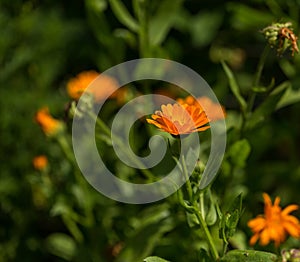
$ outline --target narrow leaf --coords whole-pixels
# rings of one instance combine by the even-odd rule
[[[176,16],[183,2],[183,0],[174,0],[172,1],[168,0],[164,0],[160,2],[159,7],[156,13],[152,18],[151,16],[151,22],[149,25],[149,35],[150,41],[152,45],[160,45],[164,40],[170,29],[173,25],[176,19]]]
[[[114,13],[117,18],[124,26],[128,27],[131,31],[136,32],[138,31],[139,27],[137,21],[133,18],[129,12],[126,7],[121,0],[109,0],[111,7]]]
[[[253,128],[262,121],[273,112],[275,111],[278,104],[288,88],[290,87],[290,83],[288,81],[284,82],[275,88],[266,99],[253,113],[249,119],[246,124],[246,129],[251,129]]]
[[[281,98],[276,107],[276,109],[280,109],[280,108],[300,102],[300,89],[295,90],[291,87],[289,88],[288,88],[284,95]]]
[[[223,69],[228,79],[231,90],[235,96],[239,103],[241,108],[243,111],[246,110],[247,105],[245,101],[240,92],[240,89],[233,74],[231,70],[226,64],[223,60],[221,63],[222,63]]]

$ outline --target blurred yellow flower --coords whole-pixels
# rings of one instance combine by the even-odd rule
[[[254,234],[250,240],[250,244],[254,245],[260,237],[260,245],[264,246],[268,244],[273,240],[276,246],[278,246],[285,241],[286,235],[291,235],[292,237],[299,238],[300,236],[300,223],[298,219],[294,216],[290,215],[291,212],[296,210],[299,208],[298,205],[288,205],[283,211],[279,205],[281,199],[277,196],[273,206],[271,200],[268,194],[264,193],[263,196],[265,205],[264,208],[264,215],[260,215],[253,219],[248,222],[248,226],[249,226]]]
[[[67,91],[70,97],[77,101],[89,85],[92,83],[89,89],[90,93],[92,93],[96,102],[99,102],[106,99],[107,95],[112,93],[118,89],[118,84],[116,80],[106,75],[102,75],[94,71],[83,71],[73,78],[68,81],[67,86]],[[115,97],[113,93],[111,97]]]
[[[48,107],[41,108],[43,109],[38,110],[35,116],[35,119],[36,121],[40,126],[43,131],[47,136],[51,136],[55,135],[60,132],[63,128],[63,122],[54,118],[50,115]]]
[[[35,169],[40,171],[41,170],[42,170],[46,168],[48,164],[48,160],[46,156],[44,155],[40,155],[33,158],[33,165]]]
[[[180,99],[182,98],[177,99],[178,103],[192,105],[200,107],[202,111],[203,111],[205,107],[205,113],[210,121],[215,121],[220,119],[224,119],[226,115],[225,108],[221,106],[217,103],[214,103],[210,98],[203,96],[204,97],[199,97],[196,99],[192,96],[188,96],[184,99]]]
[[[169,104],[161,106],[161,111],[157,111],[152,115],[152,119],[147,119],[147,122],[154,125],[163,131],[164,131],[176,136],[182,134],[189,134],[193,132],[203,131],[211,127],[208,125],[209,121],[206,116],[203,110],[199,107],[192,105],[174,103],[176,104]]]

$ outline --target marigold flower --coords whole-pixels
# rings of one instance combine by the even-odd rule
[[[210,121],[215,121],[220,119],[224,119],[226,115],[225,108],[220,106],[218,103],[214,103],[210,98],[203,96],[204,97],[199,97],[196,99],[192,96],[188,96],[184,99],[177,99],[178,103],[183,104],[187,104],[196,106],[200,107],[202,111],[203,111],[205,107],[205,113]]]
[[[56,134],[63,129],[63,123],[60,121],[52,117],[49,113],[49,109],[46,107],[45,107],[41,109],[36,113],[35,118],[36,122],[39,124],[43,131],[47,136],[52,136]]]
[[[106,75],[101,75],[95,71],[83,71],[73,78],[68,81],[67,86],[67,91],[70,97],[77,101],[89,85],[93,82],[89,90],[94,96],[96,102],[101,101],[107,97],[107,95],[112,93],[119,88],[116,80]],[[111,97],[115,97],[113,93]]]
[[[34,157],[32,162],[35,169],[40,171],[46,168],[48,164],[48,160],[46,156],[44,155],[41,155]]]
[[[279,206],[280,198],[276,197],[273,206],[271,200],[268,194],[264,193],[263,196],[265,205],[264,208],[264,215],[260,215],[253,219],[248,222],[248,225],[251,229],[254,234],[250,240],[250,244],[254,245],[260,237],[260,245],[264,246],[268,244],[273,240],[276,246],[278,246],[285,241],[286,235],[291,235],[292,237],[299,238],[300,236],[300,223],[298,219],[294,216],[290,215],[291,212],[296,210],[299,208],[298,205],[290,205],[283,209]]]
[[[161,111],[157,111],[152,115],[152,119],[147,119],[147,122],[156,126],[163,131],[164,131],[176,136],[182,134],[189,134],[193,132],[203,131],[211,127],[208,125],[209,121],[204,111],[199,107],[192,105],[185,104],[183,105],[177,103],[173,104],[161,105]]]

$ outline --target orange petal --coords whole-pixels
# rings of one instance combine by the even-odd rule
[[[291,205],[287,206],[282,212],[282,215],[286,215],[293,211],[297,210],[299,207],[298,205]]]

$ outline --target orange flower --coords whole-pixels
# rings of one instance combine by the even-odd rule
[[[117,90],[118,86],[117,82],[112,78],[106,75],[101,75],[94,71],[83,71],[73,78],[68,81],[67,86],[67,91],[70,97],[78,101],[80,97],[89,85],[93,82],[89,90],[94,96],[96,103],[106,98],[106,96],[116,90]],[[115,97],[113,93],[111,97]]]
[[[248,222],[248,225],[251,229],[254,234],[250,240],[250,244],[254,245],[260,237],[260,245],[264,246],[273,240],[276,246],[285,241],[286,235],[291,235],[292,237],[299,238],[300,236],[300,223],[298,219],[289,213],[298,209],[298,205],[288,205],[283,211],[279,205],[281,199],[277,196],[273,206],[271,200],[268,194],[264,193],[263,196],[265,205],[264,210],[264,215],[260,215],[253,219]]]
[[[193,132],[203,131],[211,127],[207,125],[209,121],[206,116],[203,110],[199,107],[192,105],[185,104],[183,105],[175,103],[176,104],[169,104],[161,106],[161,111],[157,111],[152,115],[152,119],[147,119],[147,122],[156,126],[163,131],[167,132],[175,136],[181,134],[189,134]]]
[[[63,129],[63,123],[60,121],[52,117],[49,113],[49,109],[46,107],[45,107],[41,109],[36,113],[35,118],[36,122],[40,125],[44,133],[48,136],[52,136],[56,134]]]
[[[183,104],[187,104],[191,105],[198,106],[203,110],[204,107],[206,111],[205,112],[207,116],[210,121],[215,121],[221,119],[223,119],[226,115],[225,109],[224,107],[220,107],[218,103],[214,103],[210,98],[203,96],[204,97],[199,97],[196,99],[192,96],[188,96],[184,99],[177,99],[178,103]]]
[[[35,169],[40,171],[46,168],[48,164],[48,160],[46,156],[44,155],[40,155],[35,157],[34,157],[33,161],[33,165]]]

